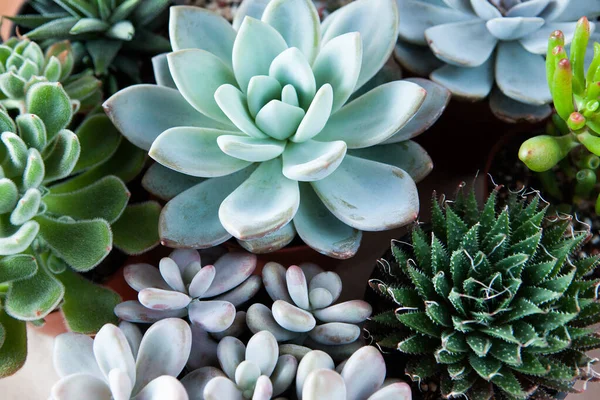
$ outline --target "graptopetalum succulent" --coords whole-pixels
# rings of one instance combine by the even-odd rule
[[[551,188],[549,192],[565,190],[557,187],[556,178],[551,170],[558,165],[576,170],[576,179],[575,196],[586,198],[598,195],[594,187],[597,181],[596,170],[600,161],[600,65],[600,42],[593,43],[593,53],[588,50],[591,34],[591,25],[584,16],[578,23],[568,57],[565,48],[565,35],[560,31],[553,32],[549,37],[546,64],[548,84],[551,91],[556,112],[553,116],[553,125],[548,134],[536,136],[525,141],[519,150],[519,158],[533,171],[543,173],[544,181]],[[600,197],[597,198],[596,212],[600,214]]]
[[[214,264],[202,267],[200,253],[195,250],[179,249],[162,259],[158,269],[148,264],[134,264],[126,267],[124,273],[125,279],[132,288],[139,292],[139,301],[128,301],[115,306],[115,314],[120,318],[130,322],[151,323],[164,318],[176,316],[181,317],[189,316],[190,321],[208,332],[223,332],[231,326],[236,316],[236,307],[246,302],[256,294],[261,286],[260,277],[253,275],[257,260],[255,255],[243,252],[228,253],[219,258]]]
[[[183,370],[190,354],[191,342],[191,333],[189,325],[185,321],[175,318],[170,318],[155,323],[144,334],[133,324],[122,321],[118,327],[111,324],[104,325],[94,339],[82,334],[66,333],[57,337],[54,346],[54,367],[61,379],[51,389],[51,400],[69,400],[81,398],[92,400],[118,399],[123,400],[135,399],[154,400],[189,400],[185,389],[177,377]]]
[[[264,286],[274,303],[270,309],[262,304],[252,304],[247,312],[247,326],[255,333],[262,330],[267,330],[274,334],[277,340],[281,342],[291,341],[312,348],[325,350],[338,360],[346,358],[362,345],[360,324],[370,317],[373,308],[364,300],[353,300],[335,304],[342,291],[342,281],[336,272],[325,272],[315,264],[307,263],[296,266],[291,266],[286,270],[282,265],[272,262],[265,265],[262,272]]]
[[[24,36],[44,44],[65,40],[71,40],[77,48],[77,62],[90,60],[97,75],[106,75],[113,69],[124,73],[135,82],[140,82],[139,63],[141,58],[171,50],[169,42],[162,36],[153,32],[157,27],[158,18],[169,5],[171,0],[32,0],[28,4],[40,14],[32,14],[7,17],[19,26],[30,30]]]
[[[448,99],[448,91],[426,80],[388,82],[372,89],[368,84],[389,58],[396,38],[397,12],[394,0],[359,0],[339,9],[320,25],[316,9],[310,0],[273,0],[245,8],[250,15],[236,14],[241,23],[237,32],[225,19],[203,9],[183,6],[171,8],[170,35],[175,52],[154,59],[158,86],[138,85],[121,90],[104,104],[113,122],[131,142],[144,149],[163,166],[149,171],[144,184],[160,197],[172,198],[161,213],[160,234],[165,246],[199,248],[213,246],[235,237],[250,252],[272,252],[288,244],[297,235],[315,250],[336,258],[349,258],[357,252],[363,231],[379,231],[401,226],[416,218],[419,204],[415,182],[425,177],[433,166],[428,155],[417,143],[407,140],[425,131],[439,116]],[[378,196],[384,189],[388,195]]]
[[[551,111],[547,104],[551,102],[551,95],[544,82],[544,61],[543,56],[546,52],[546,40],[552,31],[559,29],[564,30],[566,43],[571,42],[577,19],[582,16],[597,17],[600,13],[600,3],[596,1],[564,0],[397,0],[400,12],[399,39],[395,55],[403,66],[422,75],[429,75],[432,80],[449,88],[455,95],[473,100],[482,100],[491,92],[490,107],[497,117],[512,122],[521,120],[540,121],[549,116]]]
[[[333,360],[324,352],[317,350],[311,351],[302,358],[299,364],[296,379],[296,392],[298,400],[319,400],[323,399],[338,400],[408,400],[412,399],[410,386],[396,379],[386,379],[386,365],[380,352],[374,346],[365,346],[355,352],[335,369]]]
[[[382,278],[370,281],[371,287],[396,303],[397,308],[373,317],[374,324],[368,328],[381,347],[396,348],[410,357],[405,372],[415,380],[440,379],[443,397],[466,397],[473,399],[508,398],[549,398],[554,391],[569,392],[573,381],[597,379],[598,375],[592,369],[593,361],[583,352],[600,346],[600,338],[590,326],[600,321],[600,304],[597,300],[600,281],[587,277],[597,266],[599,257],[578,258],[575,254],[589,232],[568,232],[572,217],[547,215],[547,206],[541,207],[538,194],[530,200],[522,198],[523,192],[510,194],[506,204],[497,205],[497,190],[493,190],[481,212],[473,192],[468,196],[460,192],[454,202],[445,201],[441,206],[434,197],[431,230],[414,229],[411,244],[393,243],[392,250],[395,261],[383,262]]]

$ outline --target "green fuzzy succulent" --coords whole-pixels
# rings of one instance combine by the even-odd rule
[[[569,392],[575,379],[590,380],[599,377],[590,367],[595,361],[585,355],[585,351],[600,347],[600,338],[590,326],[600,321],[600,304],[597,300],[600,280],[589,278],[589,273],[596,268],[600,257],[580,258],[575,254],[590,232],[570,232],[571,217],[549,216],[538,195],[527,201],[523,192],[511,193],[505,205],[498,207],[495,189],[480,212],[474,193],[466,196],[460,192],[454,202],[447,201],[440,205],[434,196],[431,231],[416,227],[412,233],[412,245],[393,243],[392,250],[395,261],[382,263],[382,278],[369,281],[372,288],[395,303],[398,308],[376,315],[370,331],[381,346],[396,348],[410,357],[405,372],[415,380],[432,378],[440,380],[442,395],[447,398],[466,396],[471,399],[522,399],[530,397],[549,399],[552,391]]]
[[[13,37],[3,43],[0,47],[0,103],[7,109],[15,109],[22,113],[26,112],[25,107],[25,96],[28,88],[39,82],[60,82],[68,95],[74,109],[78,111],[88,111],[99,104],[102,100],[101,82],[91,75],[90,71],[75,75],[72,75],[74,64],[74,57],[70,42],[66,41],[58,42],[48,47],[44,53],[38,44],[28,39],[20,39]]]
[[[172,1],[168,0],[32,0],[28,4],[40,14],[21,15],[9,18],[19,26],[31,30],[24,35],[32,40],[50,43],[67,39],[72,41],[78,50],[77,62],[85,59],[90,60],[97,75],[102,76],[109,74],[112,69],[121,72],[136,82],[140,81],[139,70],[139,60],[144,57],[170,51],[170,45],[167,39],[153,32],[160,23],[159,17]]]

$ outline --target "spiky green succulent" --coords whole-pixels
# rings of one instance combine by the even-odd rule
[[[465,396],[471,399],[525,399],[533,394],[543,399],[553,391],[571,391],[572,381],[597,378],[590,368],[594,361],[585,355],[585,350],[600,347],[600,338],[589,326],[600,321],[600,304],[597,300],[600,281],[587,276],[597,265],[599,257],[579,258],[575,254],[589,233],[569,231],[572,218],[547,215],[548,206],[541,206],[538,194],[526,201],[523,192],[510,194],[506,205],[497,205],[497,190],[493,191],[481,212],[473,193],[467,196],[460,193],[454,202],[445,201],[441,206],[434,197],[431,231],[416,227],[412,233],[412,245],[396,243],[391,247],[395,261],[382,264],[382,280],[371,279],[370,286],[394,302],[397,308],[377,315],[370,330],[381,346],[396,348],[410,357],[406,371],[414,380],[432,378],[441,380],[441,393],[447,398]]]
[[[97,75],[107,75],[111,70],[122,72],[131,80],[140,82],[139,63],[141,58],[171,50],[168,40],[153,31],[160,27],[160,16],[172,1],[168,0],[32,0],[28,4],[39,13],[10,17],[18,26],[31,30],[24,35],[33,40],[46,44],[68,39],[72,41],[77,48],[77,61],[90,61]]]

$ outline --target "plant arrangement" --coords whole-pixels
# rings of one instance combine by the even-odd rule
[[[394,243],[392,247],[393,259],[381,263],[381,279],[374,279],[369,283],[374,290],[394,302],[396,308],[376,315],[370,331],[380,346],[394,348],[408,356],[406,372],[414,380],[436,379],[444,398],[465,396],[476,399],[505,398],[549,398],[557,392],[573,392],[572,383],[578,380],[599,380],[591,366],[597,361],[585,355],[585,351],[600,347],[600,340],[591,326],[599,321],[598,280],[589,278],[589,274],[597,267],[598,257],[578,258],[575,254],[590,232],[568,232],[572,218],[547,214],[548,206],[541,204],[536,192],[529,201],[524,192],[512,192],[505,204],[498,204],[496,188],[480,211],[473,191],[467,196],[460,191],[455,200],[440,202],[434,195],[431,228],[414,227],[410,244]]]
[[[171,7],[170,40],[175,51],[154,61],[158,85],[139,85],[126,88],[109,99],[104,105],[106,112],[129,141],[148,151],[151,157],[171,171],[167,183],[162,172],[145,176],[146,188],[159,188],[158,197],[167,197],[181,190],[163,209],[159,228],[162,243],[172,247],[201,248],[215,246],[234,236],[245,249],[258,253],[271,252],[289,244],[297,234],[309,246],[324,254],[341,259],[352,257],[359,247],[363,231],[381,231],[405,225],[416,218],[419,207],[415,182],[427,176],[433,164],[425,151],[409,139],[421,133],[435,121],[448,100],[444,95],[426,100],[427,90],[411,81],[392,81],[371,89],[368,84],[391,55],[398,21],[394,0],[356,1],[336,11],[322,28],[314,5],[308,0],[280,0],[268,2],[265,9],[249,8],[259,19],[246,15],[237,32],[222,18],[198,7]],[[289,31],[286,22],[292,15],[301,28]],[[378,207],[371,207],[375,195],[385,188],[389,196],[377,197]],[[426,83],[432,94],[444,91],[435,84]],[[201,41],[204,34],[215,38],[210,45]]]
[[[132,83],[142,82],[139,72],[140,63],[144,58],[171,50],[169,41],[155,31],[160,27],[160,17],[170,4],[170,0],[34,0],[27,3],[38,13],[7,17],[20,27],[27,29],[25,37],[41,43],[45,46],[63,40],[70,40],[77,49],[75,62],[92,65],[96,76],[110,76],[108,83],[109,93],[115,93],[119,85],[111,72],[115,71],[125,75]]]
[[[458,1],[398,0],[400,14],[406,16],[406,23],[400,24],[399,37],[395,55],[403,66],[421,75],[427,75],[434,81],[448,88],[454,95],[472,101],[482,100],[490,95],[490,106],[494,114],[501,119],[513,122],[524,118],[530,121],[539,121],[548,117],[552,111],[548,105],[553,98],[545,83],[545,67],[544,58],[548,36],[556,29],[564,30],[567,45],[572,40],[577,19],[582,16],[597,17],[600,13],[600,5],[595,1],[525,0],[472,0]]]
[[[255,333],[262,330],[270,331],[279,342],[288,342],[301,343],[305,346],[326,351],[338,360],[343,360],[364,344],[360,341],[361,324],[371,316],[372,308],[368,303],[362,300],[353,300],[335,304],[342,291],[342,280],[336,272],[326,272],[316,265],[311,263],[302,264],[298,266],[291,266],[286,270],[282,265],[270,262],[264,267],[262,273],[264,286],[273,302],[271,308],[259,303],[252,304],[247,311],[247,323],[250,330]]]

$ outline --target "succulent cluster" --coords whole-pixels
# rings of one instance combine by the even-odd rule
[[[254,296],[261,287],[260,278],[251,274],[256,267],[256,256],[241,252],[225,254],[212,265],[202,266],[200,254],[197,250],[176,250],[168,257],[162,258],[158,269],[148,264],[133,264],[126,267],[124,271],[125,280],[134,289],[139,292],[138,301],[128,301],[115,306],[115,314],[123,320],[140,323],[152,323],[164,318],[188,316],[190,321],[207,332],[223,332],[233,324],[236,316],[236,307],[246,302]]]
[[[585,351],[600,346],[600,339],[589,326],[600,321],[600,305],[597,298],[599,282],[587,276],[597,267],[598,257],[580,258],[574,256],[589,232],[568,232],[571,218],[546,215],[547,207],[540,207],[540,198],[537,194],[529,201],[522,197],[523,193],[511,193],[505,205],[497,205],[497,190],[491,194],[480,213],[473,192],[467,196],[460,193],[454,202],[447,201],[440,205],[434,197],[431,229],[414,228],[411,245],[393,244],[392,251],[395,261],[383,264],[381,280],[375,279],[370,282],[371,287],[397,304],[395,309],[375,316],[372,332],[381,346],[396,348],[410,357],[406,373],[416,380],[434,377],[441,380],[441,392],[446,397],[466,396],[476,399],[490,399],[494,394],[508,398],[526,398],[535,393],[541,399],[556,391],[569,392],[575,380],[597,379],[590,367],[595,361],[585,355]]]
[[[134,325],[124,321],[118,327],[111,324],[104,325],[94,339],[82,334],[67,333],[57,337],[54,349],[54,366],[61,379],[52,387],[50,400],[67,400],[79,398],[85,393],[85,398],[91,400],[117,399],[122,400],[136,399],[157,400],[188,400],[188,396],[184,387],[177,377],[183,370],[190,354],[192,338],[190,328],[187,323],[179,319],[165,319],[151,326],[144,334]]]
[[[458,1],[398,0],[400,14],[406,16],[399,28],[399,41],[394,54],[403,66],[422,75],[429,75],[432,80],[447,87],[453,94],[472,100],[481,100],[491,93],[490,106],[497,117],[513,122],[520,120],[542,120],[550,115],[551,94],[544,82],[545,73],[544,60],[547,39],[552,31],[560,29],[565,32],[567,44],[573,37],[576,20],[582,16],[597,17],[600,13],[600,3],[593,1],[565,0],[462,0]]]
[[[170,4],[170,0],[33,0],[28,3],[38,14],[21,15],[9,18],[19,26],[28,30],[24,36],[45,45],[64,40],[70,40],[76,48],[76,62],[91,61],[96,74],[100,76],[108,74],[112,70],[122,72],[134,82],[140,82],[138,61],[140,57],[153,55],[172,50],[165,37],[152,32],[160,23],[160,16]],[[112,86],[111,92],[117,88]]]
[[[415,220],[419,207],[415,182],[427,176],[433,164],[424,149],[409,139],[425,131],[440,115],[448,100],[447,90],[425,80],[392,81],[378,86],[375,76],[389,58],[396,38],[397,8],[393,0],[359,0],[337,10],[321,27],[316,9],[310,0],[276,0],[253,3],[235,16],[241,22],[237,31],[223,18],[200,8],[180,6],[171,8],[170,37],[174,52],[153,60],[158,85],[136,85],[120,91],[105,103],[106,112],[128,140],[146,151],[165,168],[151,170],[144,180],[146,187],[162,198],[172,197],[161,214],[160,233],[163,243],[172,247],[201,248],[214,246],[234,237],[247,249],[256,253],[272,252],[288,244],[297,234],[307,244],[321,253],[338,258],[350,258],[357,252],[364,231],[388,230]],[[382,189],[389,195],[377,197],[378,207],[371,206]],[[288,22],[292,18],[296,21],[292,30]]]
[[[250,330],[255,333],[264,330],[270,331],[279,342],[293,341],[295,343],[302,343],[310,348],[323,349],[338,359],[345,359],[358,347],[362,346],[360,325],[370,317],[372,310],[371,306],[363,300],[353,300],[335,304],[342,291],[342,281],[337,273],[324,271],[315,264],[307,263],[296,266],[291,266],[286,270],[282,265],[272,262],[265,265],[262,272],[263,282],[268,294],[274,302],[270,309],[265,305],[256,303],[250,306],[247,312],[247,323]]]

